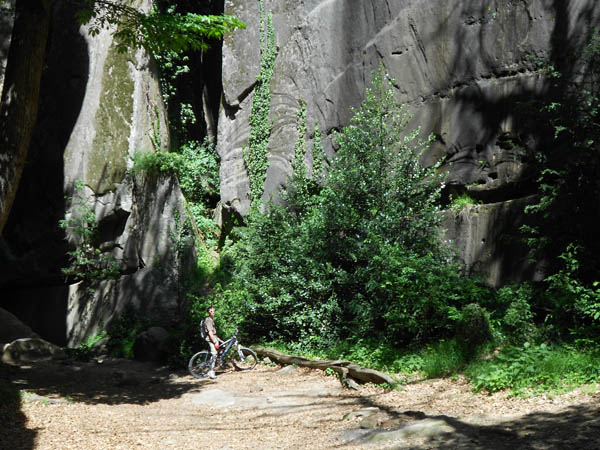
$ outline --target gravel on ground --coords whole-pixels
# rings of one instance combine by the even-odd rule
[[[600,448],[600,394],[595,384],[564,395],[544,395],[527,398],[512,398],[505,392],[492,395],[474,393],[465,378],[416,381],[398,391],[371,385],[362,385],[359,391],[343,388],[337,378],[321,371],[299,368],[282,371],[280,366],[259,365],[249,372],[225,371],[214,380],[198,380],[185,373],[146,363],[117,359],[107,359],[100,362],[49,361],[20,367],[3,366],[0,376],[6,377],[23,392],[21,411],[14,421],[0,425],[0,450],[137,449],[393,449],[529,449]]]

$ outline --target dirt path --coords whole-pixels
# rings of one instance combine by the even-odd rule
[[[363,386],[359,392],[341,388],[337,378],[306,369],[259,366],[251,372],[228,372],[220,374],[217,380],[196,380],[184,373],[175,373],[146,364],[122,360],[109,360],[102,363],[43,363],[30,367],[12,368],[4,374],[24,392],[21,424],[0,427],[0,449],[214,449],[379,449],[383,448],[440,449],[600,449],[600,394],[578,392],[550,398],[508,399],[503,393],[491,396],[473,394],[465,381],[434,380],[407,385],[403,391],[386,391],[374,386]]]

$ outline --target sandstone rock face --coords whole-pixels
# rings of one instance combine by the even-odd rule
[[[141,49],[118,54],[109,29],[91,37],[74,19],[73,7],[60,2],[56,8],[42,85],[38,122],[15,204],[0,243],[0,303],[31,323],[45,327],[43,300],[49,300],[63,314],[60,320],[53,319],[54,329],[44,329],[43,337],[50,336],[58,344],[75,346],[104,327],[129,305],[166,320],[174,314],[177,304],[173,284],[184,265],[179,254],[174,253],[169,231],[177,229],[176,216],[185,217],[184,199],[175,180],[155,175],[131,175],[135,151],[158,151],[168,146],[168,129],[155,69],[149,56]],[[60,219],[77,211],[68,210],[72,203],[64,198],[74,196],[92,207],[99,225],[98,247],[119,261],[121,276],[118,280],[106,281],[90,290],[90,286],[80,282],[64,289],[65,278],[59,270],[69,264],[66,252],[72,248],[78,237],[57,227]],[[151,2],[144,0],[140,7],[148,10]],[[83,189],[75,190],[77,180],[83,181]]]
[[[397,101],[407,104],[413,115],[412,126],[420,126],[424,135],[433,133],[436,139],[423,162],[443,160],[449,188],[469,191],[473,196],[486,202],[502,202],[527,195],[517,183],[527,176],[527,166],[522,156],[523,149],[534,148],[539,136],[522,132],[515,106],[524,100],[543,99],[548,83],[538,70],[540,61],[558,62],[567,40],[571,49],[580,46],[598,23],[600,5],[591,0],[564,3],[541,0],[519,1],[443,0],[432,2],[414,0],[349,2],[342,0],[264,0],[266,11],[272,11],[277,45],[279,49],[271,85],[272,91],[271,119],[274,125],[269,147],[269,167],[265,184],[265,198],[276,193],[291,171],[298,99],[307,101],[307,120],[309,131],[317,121],[325,137],[347,124],[351,116],[350,108],[359,106],[373,71],[382,63],[395,80]],[[226,12],[238,15],[248,26],[225,39],[223,50],[223,104],[220,112],[218,149],[222,159],[221,190],[223,204],[245,214],[249,205],[248,192],[249,183],[242,157],[242,148],[248,141],[252,90],[259,67],[259,22],[258,1],[226,0]],[[467,264],[500,264],[494,249],[483,248],[482,253],[492,253],[491,259],[470,259],[474,254],[462,255]],[[325,141],[326,152],[332,157],[335,149],[328,137]],[[490,276],[496,280],[504,280],[511,277],[501,272]]]
[[[499,287],[508,280],[518,282],[530,280],[539,281],[543,278],[544,270],[542,264],[532,264],[522,242],[523,236],[519,233],[519,228],[523,223],[523,208],[534,201],[532,196],[495,203],[465,206],[461,211],[450,210],[446,211],[442,226],[445,239],[458,250],[459,261],[469,274],[480,276],[488,285]]]

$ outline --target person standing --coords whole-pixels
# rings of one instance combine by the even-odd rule
[[[206,340],[209,346],[211,354],[211,363],[210,370],[207,375],[212,379],[216,378],[215,372],[214,370],[217,353],[219,347],[223,341],[218,337],[214,321],[215,312],[215,308],[211,306],[207,309],[208,315],[204,320],[204,324],[205,330]]]

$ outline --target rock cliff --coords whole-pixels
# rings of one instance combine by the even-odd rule
[[[166,115],[152,61],[144,51],[117,52],[109,29],[91,37],[75,20],[73,8],[62,2],[55,9],[42,83],[38,118],[27,163],[13,208],[0,242],[0,304],[29,325],[41,336],[58,344],[75,345],[108,324],[114,315],[131,306],[166,320],[177,310],[176,282],[179,268],[185,265],[172,250],[170,231],[177,227],[175,216],[185,216],[183,197],[175,180],[148,175],[131,175],[134,151],[159,151],[150,139],[158,140],[163,150],[169,145]],[[58,225],[60,220],[73,212],[68,198],[74,195],[83,199],[93,210],[99,225],[99,241],[94,244],[118,261],[121,275],[118,279],[103,281],[91,291],[85,283],[65,285],[65,278],[60,269],[69,263],[66,252],[73,249],[75,235],[67,235]],[[83,189],[74,192],[77,179],[83,182]],[[149,2],[144,1],[141,8],[149,8]]]
[[[536,146],[538,136],[521,128],[516,104],[532,99],[542,99],[549,85],[539,69],[541,61],[558,65],[562,54],[582,44],[597,24],[600,7],[592,0],[569,2],[542,0],[442,0],[425,2],[420,0],[372,0],[356,1],[334,0],[264,0],[265,9],[272,12],[278,52],[272,83],[271,119],[274,125],[269,147],[269,167],[265,184],[265,198],[275,194],[290,173],[296,135],[295,118],[299,99],[306,101],[309,130],[316,121],[326,137],[348,123],[352,107],[359,106],[373,71],[382,63],[395,80],[397,100],[408,105],[413,115],[413,126],[420,126],[424,135],[433,133],[435,141],[425,159],[425,163],[442,159],[446,175],[446,196],[467,192],[476,200],[490,205],[476,209],[478,229],[474,231],[472,220],[447,219],[450,237],[478,235],[477,241],[458,239],[460,257],[468,268],[480,267],[489,284],[498,285],[511,280],[530,279],[536,271],[528,265],[524,248],[511,255],[503,249],[502,239],[491,239],[497,229],[513,237],[518,233],[511,221],[522,208],[523,201],[512,202],[531,194],[531,181],[524,153]],[[237,31],[225,40],[223,50],[223,98],[219,121],[218,146],[221,158],[221,193],[224,206],[246,214],[249,203],[248,180],[241,153],[249,134],[248,120],[259,60],[259,1],[226,0],[225,12],[237,15],[249,25],[247,29]],[[325,140],[326,151],[330,157],[335,154],[330,139]],[[484,269],[514,266],[515,259],[508,260],[514,256],[519,263],[509,271]]]

